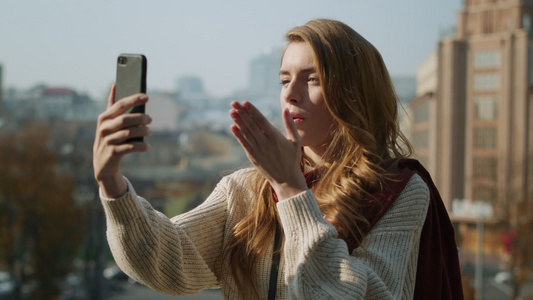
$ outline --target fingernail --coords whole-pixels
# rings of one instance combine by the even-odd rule
[[[140,96],[139,96],[138,100],[139,98],[139,100],[144,102],[148,100],[148,96],[146,95],[142,95]]]

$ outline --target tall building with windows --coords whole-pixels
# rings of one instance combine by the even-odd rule
[[[493,220],[514,220],[519,202],[532,201],[533,194],[529,185],[533,168],[533,132],[530,120],[533,113],[533,34],[532,30],[533,0],[465,0],[459,15],[456,35],[442,38],[436,51],[419,67],[417,77],[417,95],[411,102],[409,109],[411,114],[410,135],[418,157],[428,168],[433,177],[447,207],[450,211],[453,199],[465,199],[482,203],[491,207],[493,212]],[[467,220],[456,220],[466,226]],[[495,236],[494,245],[501,244]]]
[[[278,100],[281,87],[279,77],[279,71],[282,53],[282,49],[278,48],[274,48],[267,51],[256,57],[250,62],[249,73],[249,94],[253,96],[268,97],[272,97]]]

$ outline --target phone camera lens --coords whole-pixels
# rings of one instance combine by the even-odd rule
[[[121,64],[126,64],[127,62],[127,58],[123,56],[120,56],[118,59],[118,63]]]

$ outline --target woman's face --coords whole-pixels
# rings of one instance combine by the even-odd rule
[[[292,116],[302,140],[302,146],[309,147],[319,154],[324,150],[331,138],[331,131],[333,120],[326,106],[313,53],[310,47],[305,42],[291,42],[285,50],[281,65],[280,76],[282,87],[280,98],[282,109],[288,108]]]

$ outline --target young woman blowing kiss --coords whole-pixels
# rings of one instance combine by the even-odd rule
[[[107,218],[109,243],[117,263],[128,275],[160,292],[177,295],[193,294],[203,289],[220,287],[225,299],[461,299],[462,295],[457,253],[452,228],[439,196],[428,174],[416,161],[406,158],[411,152],[410,144],[400,132],[397,120],[397,100],[386,68],[379,53],[371,44],[345,24],[330,20],[313,20],[286,33],[288,44],[283,54],[280,71],[282,116],[286,132],[282,134],[250,103],[231,103],[230,117],[235,121],[231,129],[254,167],[225,176],[204,203],[191,211],[170,219],[153,209],[120,173],[120,160],[126,153],[148,151],[148,145],[143,142],[124,143],[127,138],[151,135],[147,126],[151,119],[145,114],[122,114],[131,107],[148,101],[147,95],[135,95],[114,103],[112,91],[107,110],[99,117],[94,148],[94,168]]]

